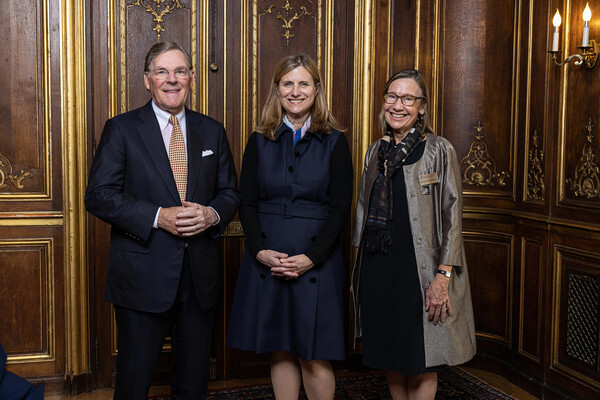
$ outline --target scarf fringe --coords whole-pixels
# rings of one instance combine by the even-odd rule
[[[387,250],[389,245],[391,245],[392,241],[390,233],[390,229],[380,229],[375,227],[367,226],[366,229],[366,247],[369,252],[374,253],[378,253],[387,254]]]

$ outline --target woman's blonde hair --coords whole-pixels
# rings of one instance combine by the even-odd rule
[[[419,117],[418,124],[422,127],[421,134],[424,135],[427,133],[434,133],[429,121],[429,111],[428,107],[429,101],[429,92],[423,76],[418,70],[408,69],[396,73],[388,79],[383,91],[383,97],[387,94],[390,86],[393,82],[399,79],[411,79],[415,81],[419,87],[422,93],[420,97],[424,97],[425,99],[421,100],[425,107],[425,112]],[[385,102],[382,97],[382,103],[381,110],[379,114],[379,121],[382,135],[385,135],[389,127],[385,118]]]
[[[280,61],[276,67],[273,75],[271,89],[266,100],[263,108],[260,122],[256,129],[257,131],[270,140],[274,140],[274,134],[282,123],[285,112],[278,95],[277,88],[283,76],[296,68],[303,66],[309,73],[312,76],[317,93],[310,112],[311,121],[309,130],[313,132],[320,132],[326,134],[330,133],[332,130],[345,131],[343,127],[328,110],[327,102],[325,94],[321,85],[321,77],[316,63],[311,57],[305,54],[298,54],[285,57]]]

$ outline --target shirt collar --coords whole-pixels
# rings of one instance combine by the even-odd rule
[[[303,137],[308,129],[310,128],[311,118],[310,114],[300,129],[301,129],[301,137]],[[293,131],[291,132],[296,132],[296,130],[294,127],[293,123],[288,119],[287,115],[284,115],[283,122]]]
[[[169,123],[169,119],[172,114],[159,108],[153,100],[152,105],[153,109],[158,121],[160,130],[163,131]],[[182,132],[186,132],[185,127],[186,123],[185,114],[185,106],[180,113],[176,114],[179,124],[182,130]]]

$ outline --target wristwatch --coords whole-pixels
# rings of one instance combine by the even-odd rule
[[[452,277],[451,276],[451,272],[449,271],[444,270],[440,269],[439,268],[436,272],[436,273],[441,274],[447,277],[448,278]]]

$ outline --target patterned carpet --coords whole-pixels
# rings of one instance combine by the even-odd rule
[[[481,381],[464,371],[458,368],[451,367],[438,374],[439,385],[436,400],[514,400],[514,398],[505,394]],[[336,379],[336,400],[390,400],[384,373],[372,372],[356,376],[339,378]],[[258,386],[242,387],[209,392],[208,400],[252,400],[275,399],[270,385],[256,385]],[[168,397],[153,397],[152,400],[168,400]],[[301,391],[300,399],[306,400],[306,396]]]

